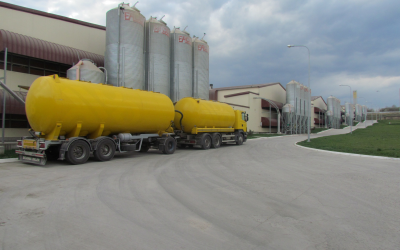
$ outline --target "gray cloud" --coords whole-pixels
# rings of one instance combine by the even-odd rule
[[[207,32],[206,39],[210,45],[210,81],[215,87],[272,82],[280,82],[284,85],[292,79],[308,84],[308,59],[307,50],[303,48],[287,48],[286,44],[303,44],[311,49],[311,83],[313,95],[320,95],[326,98],[332,94],[344,101],[348,98],[348,89],[337,85],[342,84],[349,84],[374,107],[399,104],[399,94],[400,36],[398,31],[400,26],[400,7],[397,0],[376,1],[348,0],[337,1],[333,0],[310,0],[306,1],[286,0],[241,1],[237,0],[215,1],[170,1],[151,0],[140,2],[137,6],[146,17],[167,15],[164,19],[170,27],[177,26],[182,28],[188,25],[187,29],[192,35],[201,36]],[[42,1],[9,1],[8,2],[98,24],[105,25],[105,12],[116,6],[119,1]]]

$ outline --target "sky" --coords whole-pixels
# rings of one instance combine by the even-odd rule
[[[167,1],[157,0],[141,0],[136,6],[147,19],[151,16],[160,18],[165,14],[164,20],[170,28],[188,26],[186,31],[201,38],[206,33],[205,39],[210,47],[210,82],[215,88],[221,87],[279,82],[284,86],[292,79],[308,86],[308,50],[303,47],[288,48],[287,45],[306,45],[310,51],[310,83],[313,95],[322,96],[326,101],[330,94],[340,99],[343,104],[350,100],[350,89],[339,85],[350,85],[358,94],[358,103],[374,108],[396,105],[400,106],[400,0],[252,0],[215,0],[188,1],[172,0]],[[107,10],[117,7],[120,1],[68,0],[18,0],[6,2],[105,26]],[[132,0],[131,6],[137,2]]]

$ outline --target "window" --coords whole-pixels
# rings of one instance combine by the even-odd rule
[[[25,56],[20,55],[11,53],[7,53],[7,70],[16,72],[42,76],[57,74],[61,77],[66,77],[66,72],[71,66],[69,65],[53,62]],[[0,54],[0,69],[4,69],[4,50]]]
[[[5,128],[30,128],[29,122],[28,121],[26,115],[8,114],[6,114],[5,118]],[[0,128],[2,128],[2,114],[0,114]]]

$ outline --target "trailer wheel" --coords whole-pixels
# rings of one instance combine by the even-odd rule
[[[243,139],[244,141],[243,137],[242,133],[241,135],[240,133],[237,137],[236,145],[242,145],[243,143]]]
[[[201,145],[202,149],[206,150],[210,148],[212,143],[212,139],[210,135],[207,133],[206,133],[201,136]]]
[[[172,137],[167,137],[164,143],[164,147],[163,152],[165,154],[173,154],[175,152],[176,148],[176,140]]]
[[[51,161],[56,160],[60,157],[59,156],[60,146],[52,146],[50,147],[45,151],[47,160]]]
[[[211,147],[214,148],[218,148],[220,147],[222,142],[221,135],[218,133],[214,133],[212,136],[212,142]]]
[[[107,161],[111,160],[114,157],[115,153],[115,145],[112,141],[108,139],[104,139],[98,143],[97,148],[94,152],[94,158],[99,161]]]
[[[89,146],[86,142],[81,140],[79,140],[72,142],[72,143],[69,147],[67,152],[66,153],[66,159],[69,163],[74,165],[81,164],[85,163],[88,159],[90,155],[90,150]]]

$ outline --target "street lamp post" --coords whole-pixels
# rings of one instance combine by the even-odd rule
[[[351,108],[351,111],[349,115],[350,115],[350,132],[352,135],[352,128],[353,118],[352,120],[353,116],[353,108]],[[350,96],[351,104],[353,103],[352,96],[352,91],[351,86],[347,85],[338,85],[341,86],[346,86],[350,88]]]
[[[288,48],[295,47],[303,47],[307,49],[308,51],[308,86],[309,92],[310,90],[308,104],[309,109],[308,120],[308,140],[306,141],[310,142],[310,138],[311,116],[311,95],[310,78],[310,51],[308,47],[304,45],[287,45]]]

